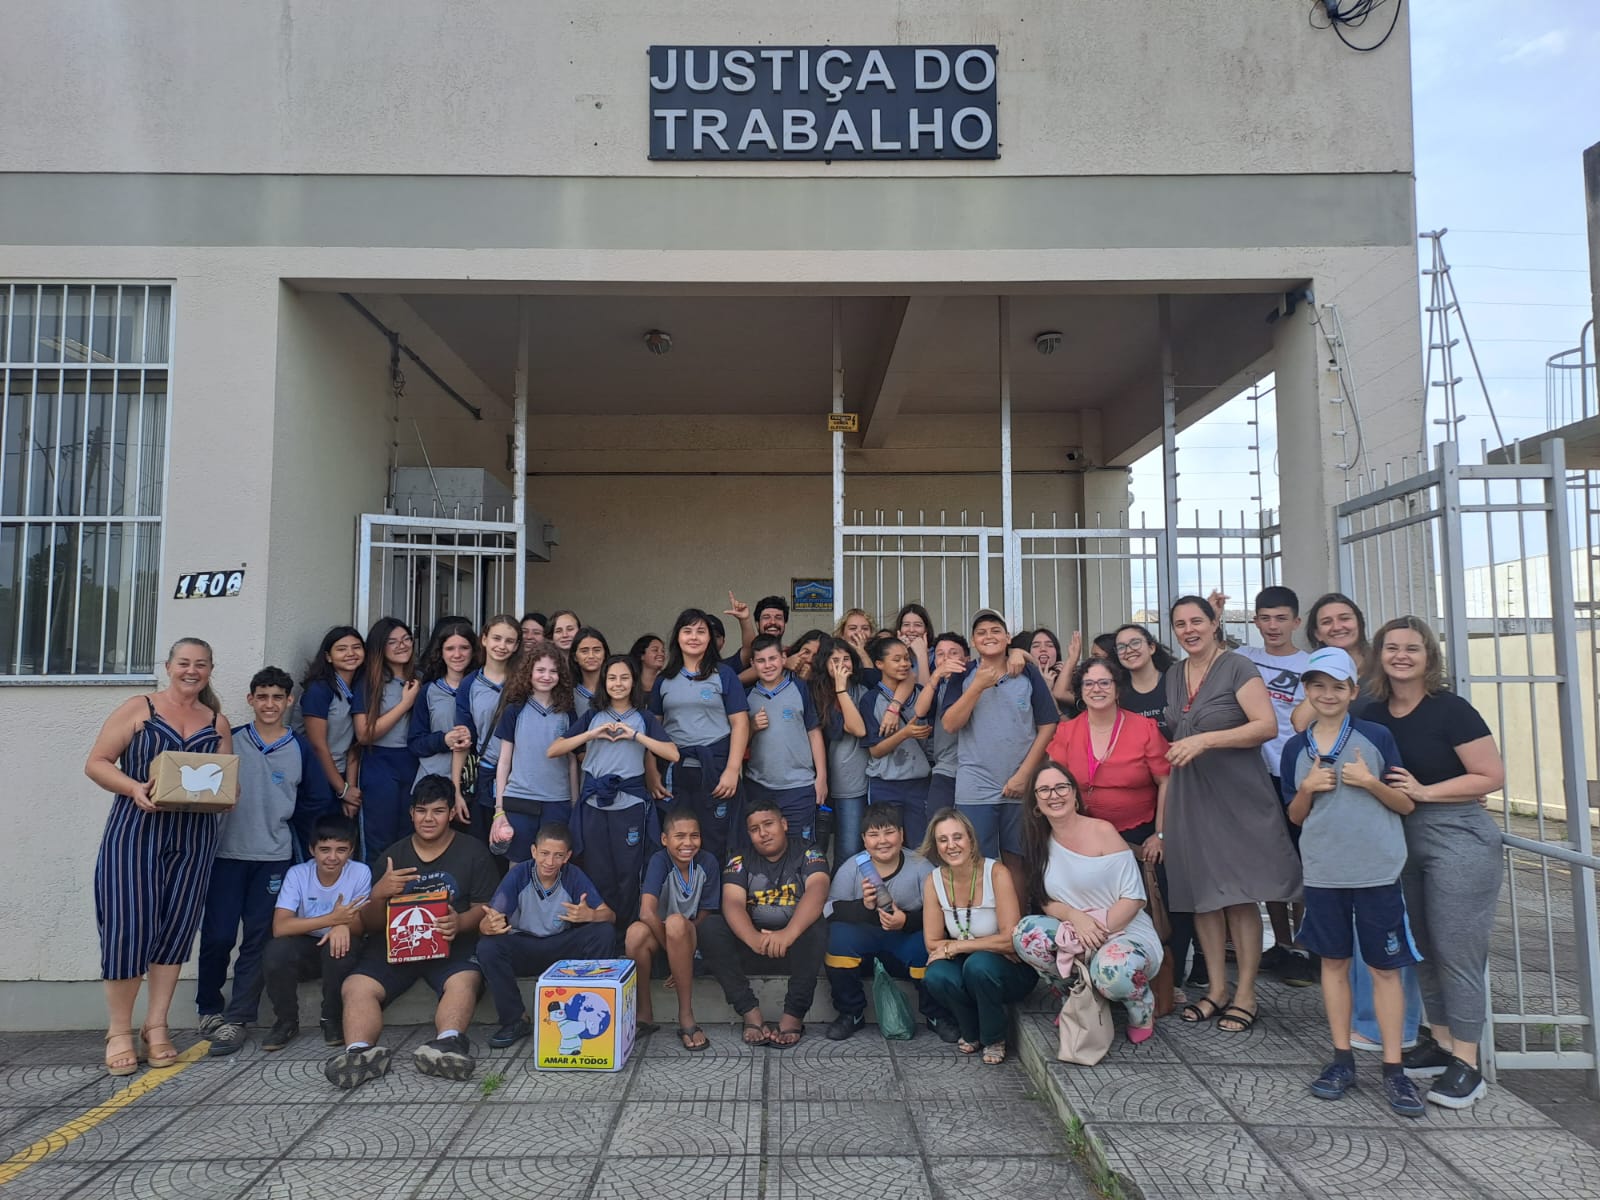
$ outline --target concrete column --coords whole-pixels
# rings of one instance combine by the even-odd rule
[[[1308,307],[1302,303],[1294,313],[1283,317],[1274,325],[1274,343],[1283,561],[1282,581],[1300,595],[1303,607],[1317,596],[1336,587],[1337,573],[1331,506],[1343,497],[1342,444],[1336,435],[1338,416],[1334,402],[1338,395],[1337,377],[1327,370],[1328,355]]]

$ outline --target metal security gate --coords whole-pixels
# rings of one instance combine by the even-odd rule
[[[489,616],[504,612],[520,615],[523,583],[516,523],[380,514],[362,514],[359,519],[354,625],[364,630],[384,615],[401,618],[423,637],[441,616],[463,616],[480,627]]]
[[[963,631],[974,612],[986,606],[1004,612],[1013,630],[1048,628],[1062,637],[1076,629],[1089,638],[1132,621],[1160,627],[1167,607],[1179,594],[1220,590],[1230,595],[1228,634],[1249,641],[1248,604],[1258,590],[1277,581],[1280,560],[1279,529],[1274,514],[1264,513],[1254,528],[1243,513],[1236,525],[1198,523],[1173,530],[1132,525],[1126,512],[1116,513],[1112,525],[1064,523],[1059,514],[1028,513],[1029,526],[1007,532],[978,513],[976,523],[949,522],[947,513],[872,513],[872,524],[859,509],[843,529],[845,570],[842,593],[844,607],[862,608],[886,626],[902,605],[916,601],[928,608],[939,628]],[[1176,563],[1177,579],[1169,577],[1168,562]]]
[[[1572,508],[1593,491],[1570,491],[1563,441],[1554,438],[1539,447],[1540,462],[1462,466],[1454,443],[1438,446],[1433,469],[1418,461],[1399,480],[1366,478],[1361,490],[1335,509],[1341,589],[1361,606],[1370,632],[1393,617],[1414,613],[1440,632],[1451,689],[1470,699],[1491,727],[1506,765],[1506,784],[1487,804],[1501,826],[1508,867],[1489,963],[1492,1038],[1483,1047],[1489,1068],[1563,1068],[1589,1071],[1591,1087],[1600,1086],[1594,1020],[1600,1000],[1600,960],[1590,804],[1592,746],[1586,747],[1585,696],[1593,699],[1593,616],[1594,521],[1585,519],[1575,548]],[[1582,606],[1573,584],[1587,572]],[[1589,639],[1589,655],[1579,655],[1582,639]]]

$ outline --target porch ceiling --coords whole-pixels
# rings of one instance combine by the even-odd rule
[[[617,416],[643,414],[823,413],[831,407],[831,300],[820,295],[532,295],[531,407],[534,412]],[[841,305],[847,408],[869,414],[889,392],[888,417],[993,412],[998,398],[997,302],[993,296],[960,294],[941,297],[846,296]],[[1146,391],[1159,357],[1155,295],[1110,291],[1097,294],[1016,295],[1011,300],[1012,399],[1017,413],[1122,407]],[[1254,362],[1271,346],[1265,315],[1276,299],[1272,293],[1225,291],[1173,297],[1174,357],[1186,404]],[[503,294],[405,294],[412,309],[486,385],[504,397],[511,397],[517,340],[517,296]],[[642,339],[653,328],[671,334],[671,353],[653,356]],[[1035,351],[1036,334],[1060,331],[1060,347],[1048,357]]]

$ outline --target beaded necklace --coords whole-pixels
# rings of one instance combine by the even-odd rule
[[[970,877],[969,892],[965,908],[958,908],[956,904],[954,875],[950,868],[944,868],[946,889],[951,905],[951,912],[957,928],[957,940],[973,940],[971,913],[974,906],[978,879],[978,866],[974,863]]]

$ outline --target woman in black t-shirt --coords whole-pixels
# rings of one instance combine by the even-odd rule
[[[1117,663],[1128,673],[1127,684],[1119,689],[1119,706],[1156,721],[1164,737],[1171,738],[1166,715],[1167,698],[1164,674],[1175,661],[1170,653],[1159,644],[1147,628],[1138,624],[1127,624],[1118,628],[1112,636]]]
[[[1418,805],[1404,820],[1409,857],[1402,878],[1411,928],[1422,958],[1417,970],[1431,1031],[1403,1058],[1408,1075],[1436,1078],[1426,1099],[1449,1108],[1465,1108],[1476,1102],[1487,1090],[1476,1061],[1487,1010],[1485,979],[1488,951],[1504,866],[1500,831],[1483,807],[1484,797],[1504,785],[1504,767],[1488,725],[1468,701],[1445,690],[1440,642],[1427,623],[1409,615],[1386,623],[1374,637],[1377,665],[1372,687],[1378,697],[1361,711],[1360,717],[1386,726],[1393,735],[1404,767],[1391,770],[1385,779]]]

